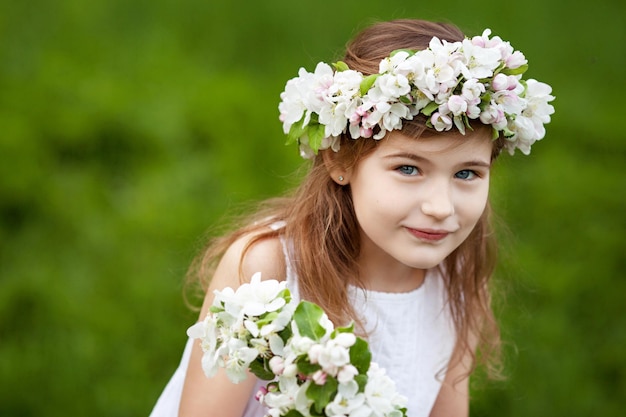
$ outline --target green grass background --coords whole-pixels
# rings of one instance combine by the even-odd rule
[[[625,76],[626,8],[621,0],[574,1],[556,0],[449,2],[349,0],[288,1],[140,0],[1,0],[0,5],[0,416],[146,416],[179,361],[187,327],[196,319],[183,302],[181,281],[208,228],[242,204],[283,192],[294,184],[300,160],[294,147],[286,147],[277,115],[278,94],[301,65],[311,70],[318,61],[338,59],[345,43],[357,30],[374,21],[410,17],[452,21],[473,36],[488,27],[525,53],[531,64],[528,75],[553,85],[556,111],[545,140],[534,145],[532,156],[502,157],[498,163],[493,184],[493,202],[506,227],[498,280],[509,296],[498,308],[506,344],[508,381],[476,385],[471,416],[621,416],[626,402],[626,324],[625,235],[626,191]]]

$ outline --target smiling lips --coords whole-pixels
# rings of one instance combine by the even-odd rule
[[[444,230],[422,229],[417,229],[407,228],[408,231],[414,236],[420,239],[434,242],[439,241],[443,239],[451,233]]]

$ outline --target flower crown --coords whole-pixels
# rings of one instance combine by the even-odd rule
[[[339,150],[340,135],[349,133],[351,138],[383,138],[388,131],[402,129],[402,120],[411,120],[420,113],[427,117],[427,126],[440,131],[447,131],[455,127],[464,135],[471,119],[493,127],[493,138],[505,137],[505,148],[513,155],[516,148],[527,155],[533,143],[545,136],[545,127],[554,111],[550,85],[531,79],[523,80],[522,75],[528,68],[526,57],[497,36],[490,38],[491,31],[487,28],[482,35],[451,43],[433,36],[427,49],[419,51],[397,50],[380,62],[379,73],[366,76],[340,61],[331,66],[321,61],[312,74],[301,67],[298,77],[288,80],[279,105],[280,117],[289,143],[298,142],[303,157],[310,158],[321,149]]]

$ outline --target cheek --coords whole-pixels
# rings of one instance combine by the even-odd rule
[[[355,213],[359,219],[373,219],[377,222],[383,222],[388,219],[390,220],[402,215],[410,204],[409,200],[405,191],[389,182],[385,182],[379,178],[375,178],[365,183],[360,183],[352,189],[352,195]]]
[[[352,196],[354,209],[357,218],[360,223],[370,221],[370,219],[375,219],[380,217],[385,211],[385,203],[379,194],[375,192],[372,188],[367,187],[365,188],[356,188],[353,192]]]
[[[463,198],[461,203],[456,206],[460,209],[457,211],[465,225],[473,227],[478,221],[484,212],[487,204],[489,187],[487,186],[475,193],[467,195]]]

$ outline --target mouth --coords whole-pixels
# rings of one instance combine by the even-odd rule
[[[407,227],[408,232],[419,239],[427,241],[434,242],[442,240],[450,234],[450,232],[445,230],[425,229],[415,229]]]

